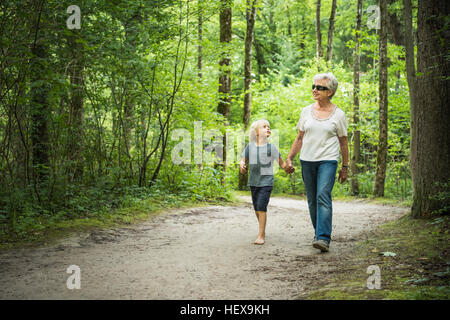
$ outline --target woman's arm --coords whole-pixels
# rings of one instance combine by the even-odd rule
[[[345,182],[347,180],[348,176],[348,158],[349,154],[348,145],[348,140],[347,136],[341,136],[343,137],[338,137],[339,141],[342,158],[342,166],[343,166],[341,170],[339,170],[339,177],[338,179],[341,184]]]
[[[302,143],[304,134],[304,131],[299,131],[293,143],[289,153],[286,160],[286,164],[289,168],[293,169],[292,162],[293,159],[296,155],[300,151],[302,147]]]

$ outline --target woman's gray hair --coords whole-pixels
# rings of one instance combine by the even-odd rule
[[[267,119],[259,119],[261,120],[254,121],[251,125],[249,131],[249,138],[250,142],[256,142],[257,138],[256,134],[256,130],[257,130],[263,126],[265,124],[271,125],[270,124]]]
[[[330,100],[334,95],[338,87],[338,82],[335,76],[331,73],[321,73],[323,74],[318,74],[314,76],[313,80],[314,82],[318,80],[327,79],[327,87],[334,93],[330,96]]]

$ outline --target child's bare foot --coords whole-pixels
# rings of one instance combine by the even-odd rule
[[[255,241],[254,244],[256,244],[261,245],[265,243],[263,242],[265,242],[263,238],[258,237]]]

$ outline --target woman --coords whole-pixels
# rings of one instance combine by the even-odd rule
[[[290,172],[294,171],[292,160],[299,151],[302,170],[302,177],[305,185],[308,204],[311,220],[315,230],[315,235],[312,245],[323,252],[327,252],[331,241],[332,221],[332,203],[331,194],[335,179],[339,157],[339,149],[342,156],[342,167],[339,171],[339,179],[340,183],[346,182],[348,175],[348,155],[347,124],[344,112],[330,101],[338,88],[337,79],[330,73],[316,75],[313,79],[314,83],[312,87],[313,98],[316,102],[303,109],[297,125],[298,133],[287,158],[286,164]]]

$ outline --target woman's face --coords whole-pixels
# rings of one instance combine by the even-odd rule
[[[322,101],[329,100],[331,95],[332,95],[332,91],[328,89],[329,90],[318,90],[318,88],[317,87],[312,90],[314,100],[318,101]],[[328,88],[327,83],[327,79],[323,79],[319,80],[316,80],[314,83],[315,86],[325,87]]]
[[[256,136],[267,137],[267,139],[270,135],[271,134],[270,129],[270,125],[266,123],[265,123],[261,126],[260,126],[256,133],[258,135]]]

